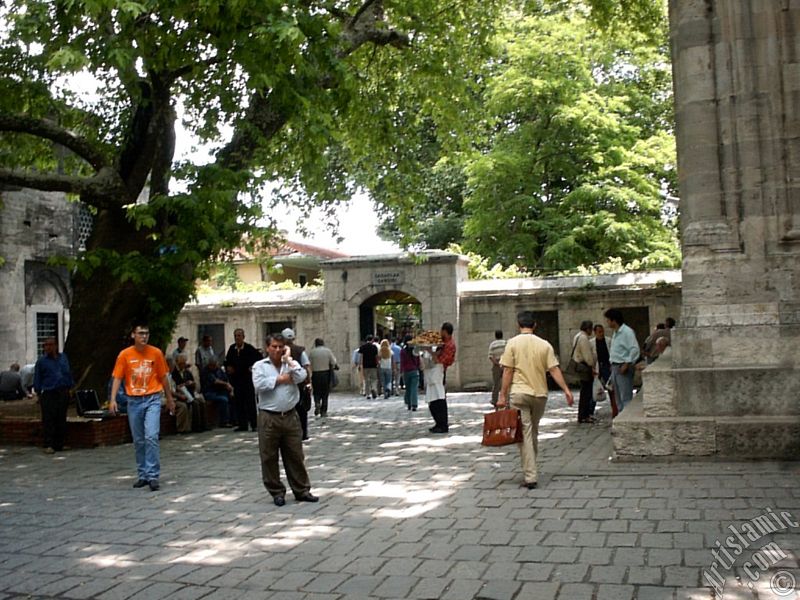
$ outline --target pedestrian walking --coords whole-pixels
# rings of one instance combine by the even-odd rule
[[[162,397],[166,396],[166,406],[170,413],[174,414],[175,406],[168,377],[169,371],[164,355],[160,349],[147,343],[150,335],[149,326],[143,322],[135,323],[131,333],[134,344],[119,353],[112,373],[113,379],[109,408],[111,413],[117,413],[116,398],[121,386],[124,386],[124,393],[127,398],[127,413],[134,446],[138,479],[132,486],[139,489],[149,485],[150,491],[157,491],[160,487],[160,452],[159,441]]]
[[[550,343],[534,334],[535,320],[531,311],[522,311],[517,316],[519,334],[508,341],[501,362],[504,370],[501,390],[498,399],[497,408],[504,408],[508,405],[520,411],[523,435],[523,441],[519,446],[520,456],[524,478],[522,486],[533,490],[538,484],[537,458],[538,454],[538,427],[546,405],[548,393],[546,374],[548,373],[564,392],[568,405],[572,406],[574,401],[573,396],[562,375],[557,358]]]

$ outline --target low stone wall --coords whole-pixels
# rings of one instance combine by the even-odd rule
[[[88,419],[76,416],[68,417],[65,445],[74,448],[89,448],[130,443],[132,439],[127,416],[119,416],[101,419]],[[26,416],[0,416],[0,445],[26,445],[43,446],[44,442],[41,418]],[[173,435],[177,433],[175,418],[164,409],[161,413],[160,435]],[[217,414],[213,404],[209,404],[208,417],[210,426],[217,423]]]

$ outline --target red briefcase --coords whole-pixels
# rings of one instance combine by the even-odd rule
[[[502,446],[517,443],[521,443],[523,439],[521,418],[519,410],[513,409],[499,410],[484,415],[483,436],[481,444],[485,446]]]

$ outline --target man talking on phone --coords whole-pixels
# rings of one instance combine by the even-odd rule
[[[257,396],[258,415],[257,419],[262,478],[265,487],[271,495],[276,506],[285,506],[286,488],[280,478],[278,461],[279,453],[283,462],[287,480],[297,501],[304,502],[317,502],[318,498],[310,493],[311,484],[304,462],[302,439],[303,435],[299,416],[295,408],[300,398],[299,384],[307,378],[306,369],[294,359],[283,335],[274,334],[267,337],[265,344],[267,358],[256,362],[252,368],[253,385]]]

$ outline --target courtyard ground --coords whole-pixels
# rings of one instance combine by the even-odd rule
[[[515,446],[488,449],[479,445],[482,414],[490,408],[487,393],[449,395],[451,430],[447,436],[429,435],[430,417],[424,410],[408,412],[399,398],[371,400],[335,393],[327,420],[311,418],[311,441],[303,447],[318,504],[296,503],[289,492],[286,506],[277,509],[261,485],[256,434],[221,430],[162,439],[162,488],[158,493],[130,488],[136,478],[131,444],[47,455],[32,447],[0,447],[0,598],[136,600],[179,599],[391,599],[395,598],[490,599],[626,599],[797,598],[800,581],[800,463],[715,461],[628,463],[612,462],[608,406],[599,404],[600,423],[577,426],[575,408],[566,408],[562,394],[551,394],[541,436],[540,489],[524,490]]]

